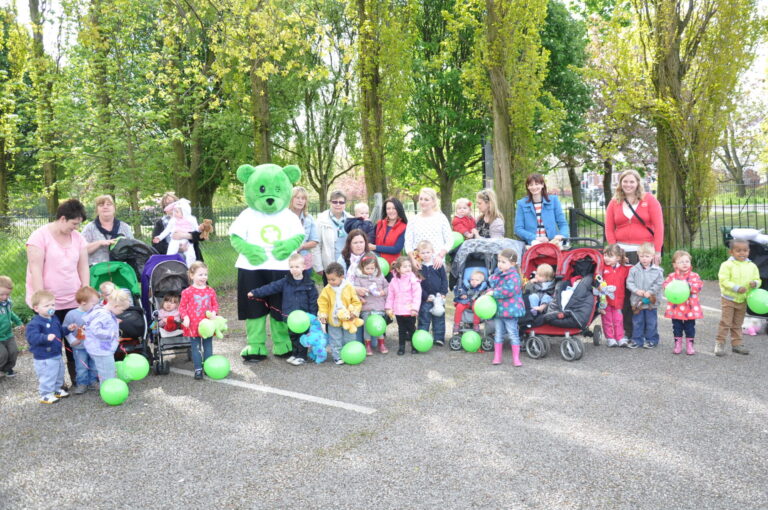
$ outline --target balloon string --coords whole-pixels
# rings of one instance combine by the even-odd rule
[[[255,298],[248,298],[250,299],[259,302],[263,303],[268,309],[273,310],[281,315],[281,317],[286,318],[287,318],[287,315],[285,314],[279,309],[271,305],[265,300],[261,298],[257,298],[253,297]]]

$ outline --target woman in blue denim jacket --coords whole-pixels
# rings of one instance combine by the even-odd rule
[[[552,242],[559,245],[563,238],[568,238],[570,234],[568,224],[557,196],[548,194],[544,177],[540,174],[531,174],[526,178],[527,197],[520,199],[517,204],[515,223],[515,234],[528,245],[537,244],[543,242]]]
[[[308,212],[308,195],[306,189],[301,186],[295,186],[292,191],[292,196],[289,207],[299,218],[305,230],[305,239],[298,249],[298,253],[304,257],[305,265],[305,270],[311,270],[313,266],[313,258],[312,251],[318,244],[320,239],[316,223],[312,217]]]

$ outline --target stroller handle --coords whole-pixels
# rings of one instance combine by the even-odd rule
[[[597,239],[585,237],[572,237],[566,239],[568,243],[573,246],[575,244],[579,244],[598,247],[603,247],[603,242]]]

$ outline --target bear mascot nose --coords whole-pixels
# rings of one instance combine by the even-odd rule
[[[274,201],[274,199],[272,198],[268,198],[266,201],[269,206],[273,205]]]

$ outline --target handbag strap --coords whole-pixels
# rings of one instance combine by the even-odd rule
[[[625,197],[624,201],[630,209],[631,210],[633,214],[650,233],[652,236],[656,236],[654,232],[645,222],[638,214],[626,198]]]

